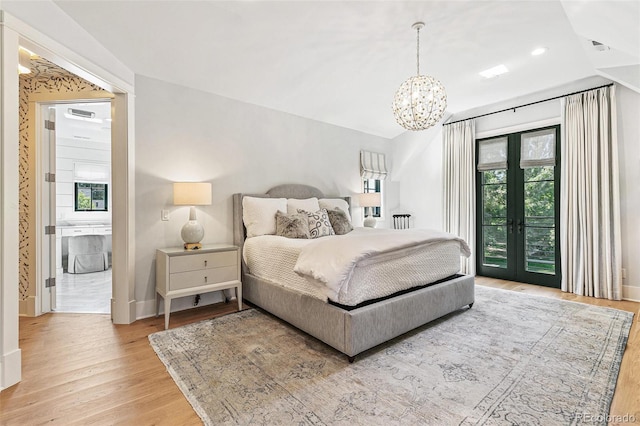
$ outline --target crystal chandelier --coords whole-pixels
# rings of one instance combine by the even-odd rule
[[[436,124],[442,117],[447,105],[446,92],[440,81],[430,76],[424,75],[420,75],[419,62],[419,54],[420,30],[426,25],[422,22],[417,22],[412,25],[412,28],[417,30],[417,75],[409,78],[402,84],[395,94],[392,107],[396,121],[403,127],[408,130],[424,130]]]

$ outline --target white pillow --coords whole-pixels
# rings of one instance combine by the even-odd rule
[[[287,199],[287,215],[296,214],[298,209],[307,211],[308,212],[315,212],[321,209],[317,198],[313,197],[314,198],[302,199]]]
[[[320,199],[319,202],[320,208],[324,208],[328,210],[332,210],[337,207],[346,213],[349,222],[352,222],[352,219],[350,215],[349,209],[349,205],[346,200],[337,198],[339,199]]]
[[[285,212],[287,209],[287,200],[284,198],[261,198],[244,196],[242,201],[243,209],[243,220],[247,233],[247,238],[263,235],[274,235],[276,232],[276,215],[277,211]]]

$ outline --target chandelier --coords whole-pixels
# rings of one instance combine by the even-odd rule
[[[403,127],[408,130],[424,130],[436,124],[442,117],[447,105],[446,93],[444,88],[440,81],[428,75],[420,75],[419,63],[420,31],[425,25],[423,22],[417,22],[412,25],[412,28],[417,30],[417,75],[409,78],[402,84],[395,94],[392,107],[396,121]]]

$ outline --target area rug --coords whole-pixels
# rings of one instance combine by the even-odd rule
[[[434,425],[509,424],[530,425],[605,424],[632,320],[633,314],[618,310],[476,286],[476,303],[472,309],[463,309],[366,352],[350,365],[346,356],[291,326],[257,309],[253,309],[149,335],[151,344],[173,378],[205,424],[326,425]]]

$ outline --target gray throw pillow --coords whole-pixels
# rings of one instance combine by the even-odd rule
[[[330,222],[334,231],[336,235],[343,235],[348,233],[352,231],[353,227],[344,211],[337,207],[327,211]]]
[[[334,231],[329,220],[328,214],[326,209],[321,209],[315,212],[308,212],[302,209],[298,209],[298,213],[303,214],[307,214],[308,218],[308,221],[310,238],[317,238],[325,236],[335,235]]]
[[[294,214],[288,215],[280,211],[277,211],[276,216],[276,235],[290,238],[309,239],[310,237],[308,218],[306,214]]]

